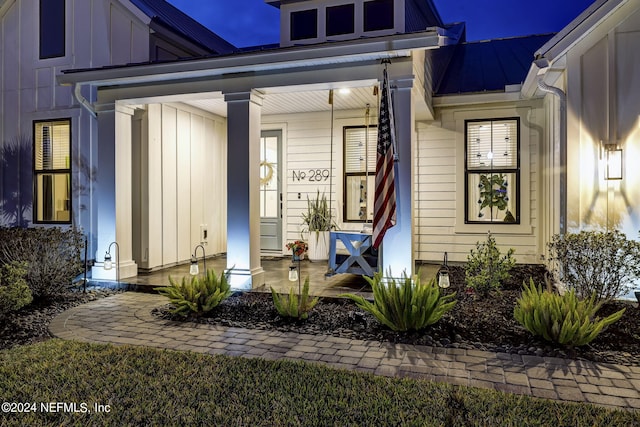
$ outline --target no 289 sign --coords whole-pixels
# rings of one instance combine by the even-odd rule
[[[327,181],[330,176],[330,169],[311,169],[307,170],[293,170],[293,181],[301,181],[318,182]]]

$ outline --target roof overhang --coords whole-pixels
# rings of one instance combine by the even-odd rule
[[[150,63],[80,70],[65,70],[58,78],[58,82],[63,85],[89,85],[99,88],[118,86],[163,83],[174,81],[197,80],[228,76],[243,76],[259,74],[271,74],[293,70],[320,68],[324,69],[358,63],[366,63],[388,59],[411,56],[411,50],[438,48],[439,38],[436,30],[423,32],[349,41],[248,52],[188,60],[183,60],[161,63]]]
[[[538,81],[542,78],[547,84],[552,84],[566,68],[566,55],[569,50],[592,32],[595,27],[630,0],[597,0],[540,48],[535,54],[535,60],[532,64],[523,85],[522,96],[528,98],[543,95],[538,89]]]

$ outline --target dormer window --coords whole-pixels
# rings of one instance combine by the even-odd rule
[[[354,4],[346,4],[332,7],[327,7],[326,12],[326,32],[327,36],[334,36],[347,34],[351,34],[355,32],[355,9]]]
[[[292,12],[290,18],[291,40],[295,40],[314,39],[318,37],[317,33],[318,15],[317,9],[310,9],[308,10],[304,10]]]
[[[393,0],[375,0],[364,2],[364,31],[369,32],[382,30],[386,30],[394,28],[394,4]]]

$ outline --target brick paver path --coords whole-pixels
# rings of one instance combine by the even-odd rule
[[[151,315],[151,309],[166,304],[166,298],[158,295],[126,292],[70,309],[54,319],[49,328],[53,335],[60,338],[103,343],[127,344],[214,354],[272,359],[299,359],[327,364],[333,367],[390,376],[403,376],[475,387],[490,388],[506,392],[567,401],[588,402],[615,408],[640,409],[640,367],[530,356],[523,356],[474,350],[385,343],[348,339],[331,336],[301,334],[174,322],[159,319]]]

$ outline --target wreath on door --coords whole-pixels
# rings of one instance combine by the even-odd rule
[[[260,184],[262,185],[266,185],[272,180],[274,172],[274,165],[266,160],[262,160],[260,164],[261,173],[260,180]],[[262,176],[262,173],[264,167],[265,172],[266,172],[264,176]]]

